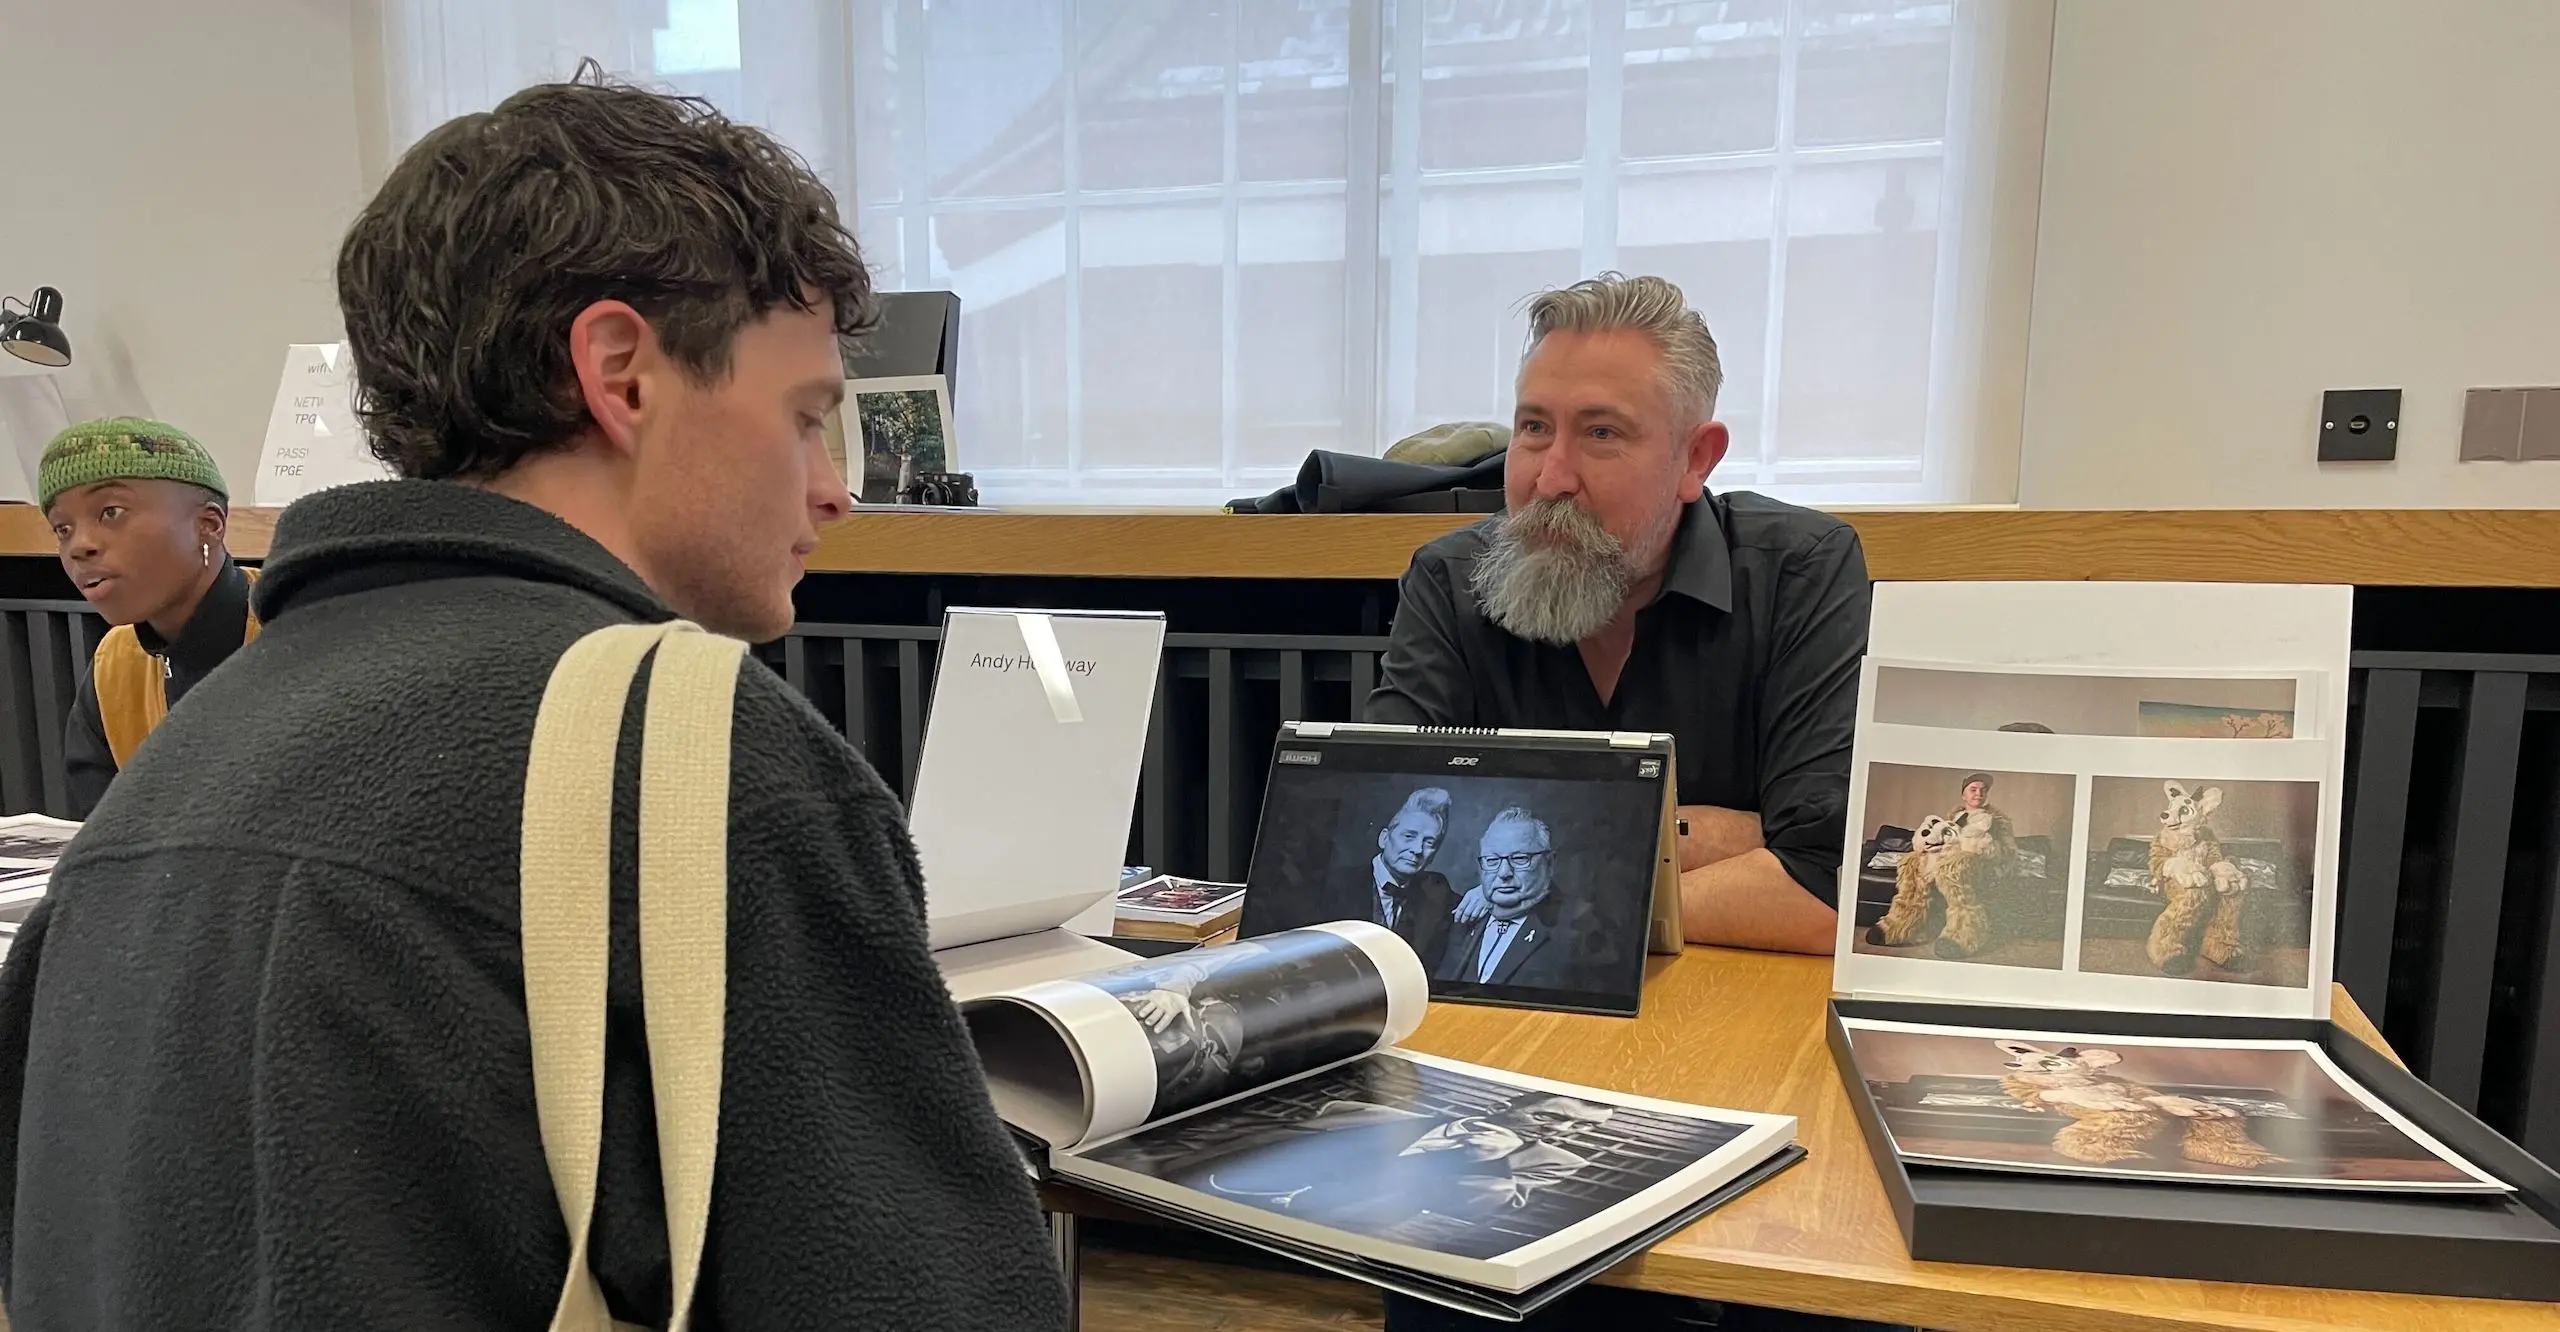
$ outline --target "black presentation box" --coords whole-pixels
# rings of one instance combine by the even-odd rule
[[[1842,998],[1830,1001],[1829,1045],[1913,1259],[2235,1282],[2543,1301],[2560,1300],[2560,1175],[2333,1023],[2309,1020],[2133,1013]],[[2508,1196],[2388,1194],[2042,1176],[1902,1161],[1885,1129],[1887,1113],[1854,1064],[1843,1018],[2089,1034],[2186,1038],[2309,1040],[2319,1045],[2344,1072],[2441,1142],[2518,1190]]]

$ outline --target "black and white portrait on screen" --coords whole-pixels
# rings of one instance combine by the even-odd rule
[[[1402,1058],[1390,1052],[1132,1136],[1092,1154],[1093,1158],[1237,1203],[1371,1237],[1471,1258],[1490,1258],[1570,1228],[1711,1154],[1740,1133],[1740,1126],[1517,1087]]]
[[[1554,989],[1574,988],[1578,937],[1589,909],[1578,899],[1557,896],[1552,832],[1548,823],[1523,807],[1513,806],[1496,813],[1479,842],[1477,884],[1464,903],[1466,918],[1454,927],[1433,973],[1436,979]]]
[[[1457,775],[1427,779],[1387,772],[1292,772],[1275,774],[1247,901],[1247,933],[1359,918],[1385,924],[1411,944],[1439,994],[1447,987],[1490,986],[1564,994],[1621,995],[1629,1007],[1639,987],[1660,820],[1660,788],[1636,783]]]
[[[1427,970],[1443,948],[1457,899],[1446,875],[1432,868],[1446,841],[1453,802],[1450,792],[1442,786],[1420,786],[1410,791],[1379,827],[1376,838],[1377,853],[1363,864],[1337,867],[1328,877],[1325,892],[1324,920],[1365,919],[1388,927],[1411,944]]]
[[[1085,978],[1121,1003],[1146,1032],[1156,1067],[1157,1092],[1150,1118],[1160,1118],[1234,1094],[1248,1087],[1357,1055],[1377,1042],[1389,1019],[1386,981],[1366,953],[1328,932],[1305,930],[1188,952]]]

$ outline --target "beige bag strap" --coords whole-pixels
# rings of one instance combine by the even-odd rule
[[[640,943],[674,1294],[669,1327],[680,1330],[688,1319],[703,1250],[716,1145],[725,998],[726,850],[731,721],[736,675],[746,645],[677,623],[609,626],[577,642],[556,664],[537,716],[525,787],[520,874],[526,1000],[541,1137],[571,1241],[570,1262],[551,1327],[557,1332],[585,1332],[614,1327],[587,1260],[600,1151],[610,916],[610,849],[613,777],[625,704],[640,662],[656,649],[642,754],[640,845]]]
[[[745,645],[741,640],[696,633],[668,638],[658,650],[648,703],[641,783],[639,905],[642,975],[672,1272],[671,1330],[686,1327],[703,1255],[717,1146],[725,1012],[728,834],[734,697]]]

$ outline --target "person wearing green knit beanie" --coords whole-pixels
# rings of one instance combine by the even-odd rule
[[[66,724],[64,749],[73,817],[86,819],[133,751],[191,686],[257,634],[249,599],[251,575],[233,563],[226,548],[228,491],[219,469],[201,443],[175,425],[121,416],[74,425],[51,440],[38,467],[38,499],[55,536],[64,570],[84,598],[114,627],[100,642]]]

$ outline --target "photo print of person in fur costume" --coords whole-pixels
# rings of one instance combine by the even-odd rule
[[[1853,937],[1855,951],[1890,956],[2047,969],[2061,969],[2075,780],[2070,774],[1989,771],[1873,763],[1868,768],[1862,842],[1857,863],[1859,927]]]
[[[2091,825],[2079,970],[2296,988],[2309,984],[2312,892],[2320,793],[2317,782],[2101,777],[2092,780]]]
[[[2006,1030],[1849,1018],[1844,1020],[1857,1073],[1873,1097],[1897,1152],[1907,1160],[2046,1173],[2238,1184],[2473,1192],[2504,1187],[2360,1088],[2308,1041],[2229,1041]]]

